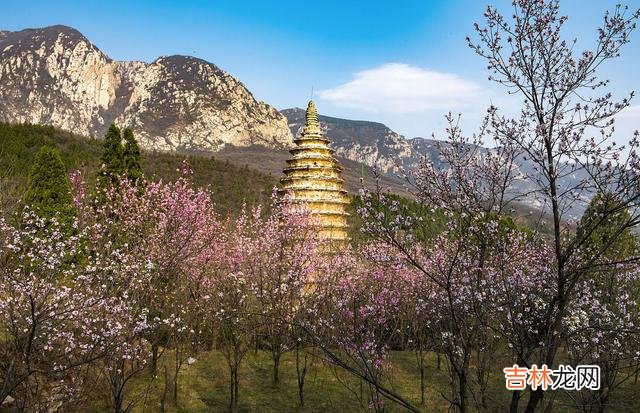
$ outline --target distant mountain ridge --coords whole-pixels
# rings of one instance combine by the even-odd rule
[[[392,130],[382,123],[358,120],[350,120],[320,115],[319,120],[338,155],[370,166],[374,166],[384,173],[392,173],[401,170],[412,170],[417,167],[422,157],[426,155],[435,163],[439,162],[437,146],[437,141],[430,139],[416,138],[408,139]],[[304,110],[300,108],[293,108],[280,111],[286,116],[291,130],[294,136],[298,133],[304,125]]]
[[[58,25],[37,29],[28,29],[12,32],[0,31],[0,121],[15,123],[23,122],[50,125],[83,135],[101,136],[110,123],[131,127],[144,148],[162,150],[218,152],[226,147],[242,148],[257,145],[279,150],[290,148],[294,136],[304,124],[304,110],[298,108],[279,111],[264,103],[257,101],[242,83],[213,64],[194,57],[177,55],[157,58],[153,63],[113,60],[78,31],[70,27]],[[419,138],[407,139],[381,123],[350,120],[321,116],[321,121],[338,156],[376,167],[382,172],[391,173],[400,169],[413,170],[423,154],[433,154],[432,160],[438,161],[435,141]]]
[[[0,121],[47,124],[85,135],[102,135],[111,122],[132,127],[144,147],[162,150],[203,150],[216,151],[228,145],[247,146],[258,144],[273,147],[285,147],[291,144],[292,138],[286,120],[275,108],[256,100],[243,84],[213,64],[197,58],[186,56],[162,56],[151,63],[115,61],[102,52],[77,30],[66,26],[51,26],[44,28],[0,33]]]

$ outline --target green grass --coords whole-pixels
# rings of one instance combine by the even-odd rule
[[[284,354],[281,363],[281,381],[277,386],[271,383],[272,365],[268,352],[248,353],[242,365],[240,377],[240,411],[265,413],[286,412],[355,412],[364,411],[359,400],[361,396],[361,382],[343,371],[315,359],[310,366],[306,379],[304,409],[299,408],[296,378],[295,357],[293,353]],[[197,361],[191,365],[185,364],[179,376],[179,392],[177,405],[172,398],[170,385],[166,397],[165,412],[228,412],[228,373],[226,361],[219,351],[209,351],[196,355]],[[387,385],[424,412],[448,412],[449,405],[440,392],[448,394],[448,381],[444,356],[441,369],[436,369],[436,355],[429,352],[426,357],[426,378],[425,405],[420,405],[420,381],[414,352],[391,352],[391,369],[384,380]],[[171,375],[173,353],[168,350],[160,360],[157,378],[152,379],[147,371],[140,373],[127,387],[125,404],[134,401],[132,412],[136,413],[160,411],[160,399],[165,387],[164,366]],[[495,371],[490,380],[490,390],[487,404],[489,412],[506,412],[511,395],[504,387],[504,380],[500,370],[509,363],[498,359],[495,364]],[[616,391],[611,401],[610,412],[640,412],[640,401],[635,396],[640,387],[631,380]],[[100,386],[93,403],[82,410],[99,413],[111,411],[108,402],[108,388]],[[559,395],[554,405],[553,412],[577,412],[571,397],[576,395],[566,392]],[[405,410],[390,402],[386,402],[388,412],[401,412]],[[474,405],[470,397],[469,404]]]
[[[341,370],[327,365],[318,359],[312,361],[307,374],[305,388],[305,409],[299,409],[294,353],[284,354],[281,363],[281,382],[277,385],[272,384],[272,364],[268,353],[261,352],[248,354],[241,368],[239,405],[241,412],[308,412],[353,412],[362,411],[359,399],[360,381]],[[228,412],[228,373],[226,361],[219,351],[211,351],[198,354],[193,365],[184,365],[179,377],[178,404],[173,403],[170,390],[165,407],[167,412]],[[160,399],[165,387],[164,370],[165,363],[170,374],[172,366],[172,353],[165,353],[159,365],[157,378],[153,379],[145,370],[129,385],[127,402],[136,400],[132,412],[155,412],[160,410]],[[392,356],[394,367],[388,379],[392,386],[416,405],[420,404],[419,377],[413,353],[396,351]],[[446,372],[435,370],[435,356],[429,355],[428,362],[431,367],[427,385],[425,411],[446,411],[448,404],[440,395],[439,387],[446,384]],[[88,410],[98,412],[109,412],[105,393],[102,400],[98,401]],[[391,412],[399,412],[403,410],[391,404],[387,404]]]

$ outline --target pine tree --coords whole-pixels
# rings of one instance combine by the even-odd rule
[[[604,193],[598,193],[593,198],[581,218],[577,231],[578,236],[585,240],[583,244],[585,248],[589,249],[590,254],[598,254],[606,249],[606,253],[600,260],[620,261],[628,258],[634,253],[636,246],[636,238],[630,228],[626,228],[624,224],[629,221],[631,217],[629,212],[626,208],[622,208],[620,202],[610,194]],[[619,233],[620,228],[625,229]]]
[[[56,218],[63,228],[71,228],[75,214],[70,183],[67,176],[67,171],[58,151],[54,148],[49,146],[42,146],[36,154],[31,167],[28,189],[25,195],[25,203],[31,207],[33,211],[43,218],[49,219]]]
[[[139,147],[130,128],[125,128],[123,135],[124,140],[123,157],[123,166],[129,180],[133,182],[137,182],[143,176],[143,172],[141,164],[141,155]]]
[[[119,178],[124,173],[123,155],[124,149],[122,145],[122,140],[120,130],[115,124],[111,124],[105,135],[103,145],[103,151],[100,159],[101,169],[99,177],[99,186],[104,188],[110,184],[116,184]]]

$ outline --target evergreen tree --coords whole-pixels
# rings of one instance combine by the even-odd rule
[[[624,226],[631,218],[629,211],[621,206],[620,202],[612,195],[607,193],[599,193],[595,195],[581,218],[577,231],[578,239],[584,239],[583,246],[589,256],[592,256],[606,250],[606,254],[599,258],[598,263],[603,260],[614,261],[624,260],[633,255],[636,247],[636,238],[631,229]],[[621,228],[625,229],[618,234]]]
[[[101,169],[99,177],[99,186],[105,187],[110,183],[115,184],[124,171],[123,155],[124,149],[122,145],[122,140],[120,130],[115,124],[111,124],[105,135],[103,145],[103,151],[100,159]]]
[[[58,151],[54,148],[49,146],[42,146],[37,153],[32,164],[28,181],[28,189],[25,195],[25,202],[40,216],[47,219],[56,218],[63,227],[71,227],[75,214],[70,183],[67,176],[67,171]]]
[[[123,133],[124,142],[123,155],[123,166],[129,180],[133,182],[137,182],[143,176],[143,172],[141,164],[141,155],[139,147],[130,128],[126,128]]]

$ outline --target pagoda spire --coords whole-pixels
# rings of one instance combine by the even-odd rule
[[[317,110],[313,100],[309,100],[308,106],[306,110],[305,121],[305,126],[303,134],[306,133],[316,133],[321,134],[320,123],[319,125]]]
[[[281,192],[290,194],[292,202],[305,206],[316,220],[316,224],[321,237],[334,241],[343,242],[348,239],[347,230],[347,206],[350,202],[341,174],[342,168],[338,162],[333,156],[333,151],[329,146],[330,141],[325,137],[319,122],[316,106],[312,100],[308,104],[305,116],[305,123],[301,135],[294,138],[295,145],[290,151],[292,156],[283,171],[285,175],[280,181],[282,186]]]

